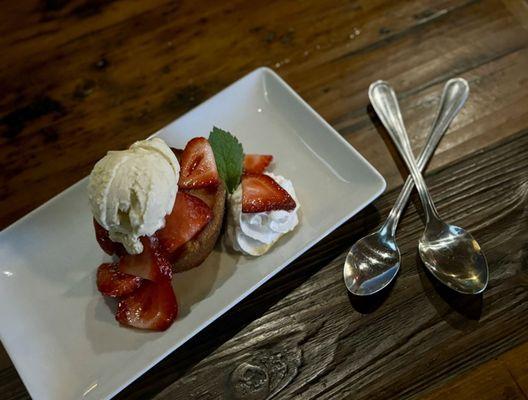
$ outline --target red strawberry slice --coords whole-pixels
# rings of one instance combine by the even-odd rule
[[[217,191],[217,188],[213,188],[209,187],[208,188],[196,189],[185,191],[185,193],[189,194],[198,198],[204,202],[208,207],[213,208],[215,203]]]
[[[219,177],[216,165],[214,154],[208,140],[202,137],[197,137],[188,142],[181,156],[181,168],[179,182],[178,184],[180,188],[187,189],[201,188],[211,186],[217,186],[219,182]]]
[[[196,197],[181,191],[178,192],[172,212],[166,218],[165,227],[159,230],[156,234],[160,241],[161,246],[167,254],[171,255],[180,247],[199,233],[213,217],[212,210],[203,201]]]
[[[178,305],[170,280],[164,280],[160,282],[145,281],[138,289],[121,300],[118,304],[115,319],[122,324],[137,328],[161,331],[165,330],[172,324],[176,317],[178,312]]]
[[[109,234],[107,230],[100,225],[94,218],[93,221],[94,226],[96,239],[102,250],[106,253],[110,255],[116,254],[119,255],[125,254],[126,252],[122,244],[114,242],[109,238]]]
[[[247,173],[258,174],[262,174],[270,164],[273,159],[273,155],[246,154],[244,158],[244,164],[243,162],[244,172]]]
[[[151,237],[142,237],[141,241],[143,245],[143,251],[141,254],[135,255],[126,254],[120,258],[118,266],[120,271],[127,274],[146,279],[151,281],[160,282],[164,280],[170,280],[172,276],[172,269],[171,265],[159,247],[157,237],[153,236]]]
[[[260,174],[246,174],[242,176],[242,212],[247,213],[251,213],[278,210],[291,210],[295,208],[296,204],[294,200],[287,191],[280,186],[277,182],[268,175]]]
[[[128,295],[138,288],[139,288],[142,282],[141,278],[120,272],[116,263],[102,263],[97,270],[97,288],[102,294],[111,297],[120,297]]]

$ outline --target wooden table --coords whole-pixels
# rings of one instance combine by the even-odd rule
[[[0,225],[2,229],[90,172],[94,162],[110,149],[118,149],[147,136],[256,67],[265,65],[274,69],[385,176],[389,189],[382,197],[118,395],[121,399],[267,399],[304,399],[442,398],[528,399],[528,324],[528,4],[526,0],[304,1],[116,1],[20,0],[3,2],[0,17],[2,61],[0,65]],[[457,296],[435,283],[425,272],[415,252],[422,225],[415,198],[405,215],[398,235],[404,266],[395,284],[380,296],[364,300],[347,296],[340,270],[348,247],[386,217],[406,173],[368,104],[367,87],[374,79],[387,79],[396,87],[414,148],[419,150],[431,123],[444,81],[461,75],[470,82],[472,96],[441,144],[428,170],[427,180],[443,217],[472,231],[488,256],[492,278],[484,296]],[[7,356],[0,355],[0,398],[23,399],[29,396]]]

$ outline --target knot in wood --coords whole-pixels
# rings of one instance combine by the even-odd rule
[[[258,400],[269,399],[290,383],[297,374],[301,359],[301,352],[298,348],[293,350],[268,350],[260,351],[252,357],[241,362],[231,373],[229,379],[229,390],[233,399]]]

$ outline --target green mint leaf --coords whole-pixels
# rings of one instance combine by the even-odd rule
[[[219,175],[226,185],[228,192],[232,194],[239,185],[242,172],[244,155],[242,146],[236,137],[230,133],[214,126],[213,129],[210,133],[209,138],[209,142],[212,148],[214,154]]]

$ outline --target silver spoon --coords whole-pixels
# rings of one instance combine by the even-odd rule
[[[344,266],[344,280],[348,290],[353,294],[363,296],[374,294],[386,287],[396,276],[400,268],[401,257],[396,241],[396,229],[401,215],[408,201],[414,185],[414,181],[409,175],[385,223],[375,232],[362,238],[353,245],[348,254]],[[463,78],[450,79],[445,85],[435,119],[425,145],[418,159],[418,167],[421,171],[429,160],[441,139],[452,121],[466,102],[469,92],[469,86]]]
[[[388,131],[400,154],[403,158],[415,183],[426,217],[426,227],[422,236],[419,241],[419,254],[427,269],[442,283],[456,291],[465,294],[475,294],[480,293],[486,288],[489,277],[487,261],[479,245],[470,233],[459,227],[443,222],[439,216],[424,180],[414,158],[402,118],[395,92],[388,83],[381,81],[372,83],[369,89],[369,98],[375,110],[383,124]]]

